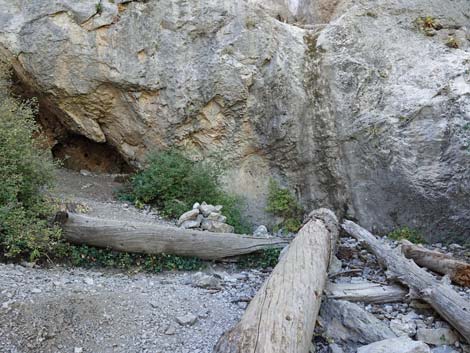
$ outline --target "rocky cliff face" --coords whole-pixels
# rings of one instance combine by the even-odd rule
[[[356,218],[365,226],[381,232],[402,225],[420,228],[435,239],[450,236],[465,238],[470,232],[470,104],[469,51],[470,3],[466,0],[348,1],[304,0],[196,1],[152,0],[146,1],[100,0],[0,0],[0,49],[9,58],[24,85],[39,95],[53,143],[61,144],[71,134],[114,147],[128,163],[140,166],[149,150],[174,146],[182,148],[195,157],[224,158],[231,166],[227,178],[227,187],[247,197],[251,213],[262,221],[267,184],[270,176],[275,176],[295,189],[307,208],[323,206],[334,207],[339,214]]]

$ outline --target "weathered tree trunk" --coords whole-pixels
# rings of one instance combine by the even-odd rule
[[[398,249],[394,249],[378,239],[366,230],[353,222],[349,221],[345,221],[342,226],[344,230],[361,242],[365,242],[383,265],[388,268],[388,273],[407,286],[411,289],[412,294],[418,296],[429,304],[470,343],[470,303],[463,298],[456,292],[449,285],[443,281],[439,281],[432,275],[421,268],[413,261],[405,258]]]
[[[429,250],[421,246],[415,245],[408,241],[402,241],[402,246],[401,248],[404,255],[415,262],[421,267],[425,267],[437,273],[449,276],[451,280],[460,285],[470,287],[470,264],[462,261],[459,261],[448,255],[437,251]]]
[[[385,303],[398,302],[404,300],[408,291],[397,285],[384,285],[367,281],[357,283],[328,283],[325,292],[328,298],[345,300],[354,302],[377,303]]]
[[[121,251],[152,254],[169,254],[183,256],[190,256],[208,260],[212,260],[251,253],[257,251],[270,248],[282,248],[288,244],[288,240],[276,238],[265,238],[229,233],[216,233],[182,229],[155,224],[109,220],[94,218],[82,215],[70,213],[67,219],[61,220],[65,239],[71,243],[82,244]]]
[[[249,305],[240,322],[222,336],[214,349],[214,353],[308,353],[314,328],[327,278],[327,272],[332,250],[332,245],[336,240],[338,229],[336,218],[332,212],[328,210],[322,209],[310,215],[311,220],[305,224],[282,257],[270,276],[263,285]]]

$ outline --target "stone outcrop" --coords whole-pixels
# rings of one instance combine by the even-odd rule
[[[392,2],[385,0],[342,1],[312,0],[187,1],[71,0],[0,0],[0,51],[12,62],[17,76],[28,90],[38,94],[52,144],[60,144],[71,135],[79,135],[95,143],[111,145],[130,165],[141,166],[149,150],[174,146],[182,148],[195,158],[223,157],[230,167],[226,177],[227,187],[247,198],[250,213],[261,223],[268,223],[264,211],[269,176],[273,176],[290,185],[308,209],[326,206],[355,219],[368,228],[380,233],[404,225],[421,229],[432,238],[468,236],[470,227],[470,89],[468,73],[470,3],[466,0],[443,0]]]

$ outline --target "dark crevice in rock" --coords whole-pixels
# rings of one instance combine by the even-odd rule
[[[337,135],[337,129],[329,91],[329,83],[325,76],[324,68],[322,64],[322,54],[317,47],[317,35],[307,34],[304,38],[306,49],[306,54],[304,70],[304,85],[310,104],[306,106],[299,122],[301,126],[298,145],[299,165],[303,166],[302,171],[299,176],[300,180],[299,184],[303,186],[301,192],[304,202],[312,209],[320,207],[329,207],[335,209],[340,217],[344,216],[348,209],[349,202],[345,182],[339,169],[341,165],[341,153]]]

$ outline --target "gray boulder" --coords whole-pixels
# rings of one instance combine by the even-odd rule
[[[203,217],[202,215],[198,215],[196,219],[192,220],[187,220],[181,223],[179,226],[184,229],[193,229],[201,227],[201,223],[203,222]]]
[[[190,313],[187,314],[182,316],[180,316],[176,317],[176,321],[182,326],[191,326],[195,324],[198,318],[194,314]]]
[[[199,206],[200,213],[201,212],[204,216],[205,217],[210,217],[212,213],[213,214],[215,214],[211,217],[214,217],[214,215],[219,214],[222,209],[222,206],[218,205],[219,206],[210,205],[204,202]]]
[[[433,329],[419,328],[416,335],[417,339],[426,343],[436,345],[452,345],[459,340],[457,336],[450,328],[435,328]]]
[[[205,219],[202,221],[201,228],[204,230],[211,231],[209,232],[224,233],[233,233],[234,231],[234,227],[225,223],[221,222],[208,220],[209,219]]]
[[[179,226],[181,226],[184,222],[189,221],[193,221],[197,219],[199,215],[199,210],[197,209],[193,209],[191,210],[186,212],[179,217],[177,224]]]
[[[221,287],[221,280],[215,276],[207,274],[200,272],[198,272],[193,275],[192,274],[191,281],[192,285],[196,287],[208,289],[217,289]]]
[[[226,220],[226,217],[221,215],[219,212],[211,212],[206,218],[209,220],[222,222],[223,224]]]
[[[366,346],[360,347],[357,351],[357,353],[431,353],[429,346],[422,342],[411,340],[409,337],[403,336],[401,337],[384,340],[370,344]]]
[[[321,322],[327,336],[333,338],[335,342],[349,345],[366,344],[397,336],[390,330],[386,324],[379,320],[356,304],[346,301],[329,299],[322,303],[320,312]]]
[[[254,236],[261,237],[265,237],[269,235],[268,229],[263,225],[261,225],[257,227],[253,234]]]

